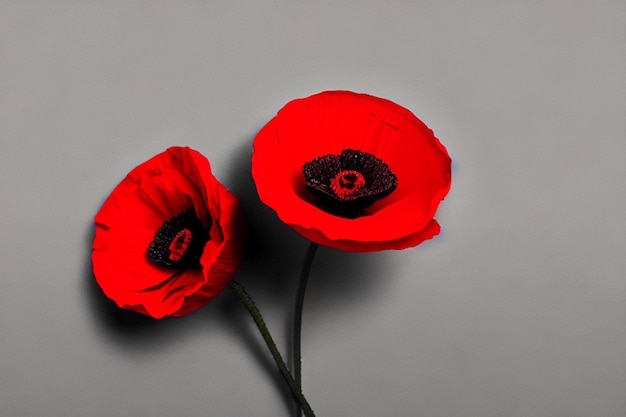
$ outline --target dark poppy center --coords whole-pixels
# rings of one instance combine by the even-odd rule
[[[369,207],[376,201],[390,194],[397,187],[397,178],[388,165],[372,154],[358,150],[346,149],[338,155],[334,154],[324,155],[304,164],[303,169],[304,179],[308,190],[318,196],[317,206],[331,214],[347,218],[355,218],[365,215],[365,209]]]
[[[147,256],[149,260],[162,266],[173,268],[193,268],[200,267],[200,258],[205,244],[211,237],[195,214],[195,210],[191,209],[164,222],[162,226],[156,232],[154,238],[149,245],[147,251]],[[209,217],[209,230],[211,225],[211,220]]]

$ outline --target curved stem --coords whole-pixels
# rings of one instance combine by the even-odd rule
[[[307,417],[315,417],[314,413],[303,394],[301,390],[300,385],[295,382],[276,345],[259,310],[254,301],[241,284],[235,281],[231,281],[229,285],[248,310],[253,319],[273,357],[276,364],[281,374],[287,383],[290,389],[292,394]]]
[[[300,278],[296,300],[294,316],[293,341],[294,369],[294,376],[295,382],[301,390],[302,385],[301,370],[302,366],[301,351],[301,338],[302,316],[304,299],[308,280],[310,273],[313,260],[318,247],[317,243],[311,242],[307,250],[303,264]],[[296,404],[296,417],[300,417],[302,411],[300,407]]]

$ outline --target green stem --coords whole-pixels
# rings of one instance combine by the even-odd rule
[[[300,384],[296,384],[275,343],[259,310],[254,301],[241,284],[235,281],[231,281],[229,285],[246,307],[253,319],[273,357],[276,364],[281,374],[286,381],[290,389],[292,394],[307,417],[316,417],[309,404],[301,391]]]
[[[301,370],[302,368],[301,341],[302,316],[304,299],[309,275],[311,270],[313,260],[318,247],[317,243],[311,242],[307,250],[301,273],[296,300],[294,316],[293,341],[294,367],[294,378],[298,388],[301,390],[302,384]],[[296,417],[301,417],[302,410],[300,406],[296,404]]]

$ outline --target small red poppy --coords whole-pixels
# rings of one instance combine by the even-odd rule
[[[242,257],[244,241],[243,218],[238,201],[212,174],[209,161],[199,153],[187,147],[172,147],[133,169],[113,191],[95,217],[96,231],[93,245],[92,260],[95,278],[105,294],[121,307],[157,318],[185,315],[201,307],[221,292],[228,284]]]
[[[387,249],[402,249],[416,245],[439,234],[440,226],[434,219],[435,211],[451,187],[451,160],[445,148],[426,125],[408,110],[388,100],[347,91],[329,91],[289,102],[255,137],[252,161],[252,174],[261,200],[275,210],[280,219],[311,241],[347,251],[375,251]]]

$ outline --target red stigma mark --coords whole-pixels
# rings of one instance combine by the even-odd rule
[[[363,187],[366,183],[365,179],[360,172],[353,170],[345,170],[338,173],[335,177],[331,179],[330,186],[333,191],[338,198],[343,199],[353,194],[358,190]]]
[[[174,238],[171,242],[168,248],[170,252],[169,255],[169,259],[172,261],[180,261],[184,255],[190,243],[192,238],[192,234],[190,230],[185,228],[180,231]]]

